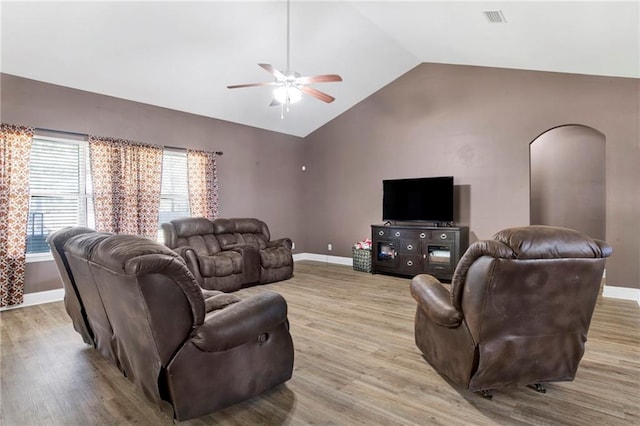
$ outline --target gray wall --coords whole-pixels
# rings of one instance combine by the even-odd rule
[[[222,216],[259,216],[267,221],[275,237],[289,235],[296,241],[297,252],[327,253],[327,243],[333,244],[332,255],[351,256],[351,244],[370,235],[370,224],[381,222],[382,179],[450,175],[456,176],[456,222],[470,226],[471,241],[487,238],[502,228],[529,224],[529,144],[546,130],[565,124],[579,124],[595,128],[606,136],[606,238],[616,252],[607,265],[608,285],[640,288],[640,221],[639,167],[640,159],[639,114],[640,80],[437,64],[422,64],[302,140],[248,127],[5,75],[2,76],[2,122],[118,137],[175,146],[224,150],[219,166]],[[28,264],[26,291],[36,291],[59,285],[52,262]],[[300,172],[301,163],[307,166],[307,172]]]
[[[575,229],[597,239],[606,240],[605,139],[603,134],[585,126],[568,125],[552,129],[538,137],[530,146],[530,173],[531,177],[530,218],[531,224],[559,226]]]
[[[334,256],[350,256],[352,243],[370,235],[370,224],[381,222],[382,179],[453,175],[460,194],[457,215],[461,224],[470,225],[471,240],[484,239],[503,228],[529,224],[529,144],[544,131],[565,124],[589,125],[606,136],[606,237],[616,252],[607,264],[608,285],[639,288],[640,228],[640,167],[639,108],[640,80],[440,64],[422,64],[305,138],[304,213],[306,223],[313,224],[306,234],[306,251],[327,254],[327,244],[332,243]]]
[[[289,236],[295,241],[297,251],[303,250],[302,205],[301,165],[303,148],[300,138],[134,102],[2,74],[0,82],[1,92],[1,118],[3,122],[64,131],[115,137],[168,146],[223,151],[224,155],[217,160],[220,197],[220,215],[224,217],[258,217],[267,223],[274,238]],[[25,293],[62,287],[53,261],[27,263]]]

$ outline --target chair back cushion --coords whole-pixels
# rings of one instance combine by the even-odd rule
[[[526,227],[510,228],[500,231],[493,236],[493,240],[500,241],[512,250],[516,259],[546,259],[569,258],[595,258],[608,257],[612,252],[611,247],[588,237],[580,232],[571,229],[549,226],[536,225]]]
[[[231,248],[236,245],[251,245],[261,250],[265,248],[270,237],[269,231],[267,225],[263,222],[257,219],[251,218],[235,218],[231,219],[217,219],[213,221],[214,232],[218,239],[220,246],[223,250]]]
[[[215,235],[213,223],[208,219],[199,217],[195,218],[190,218],[173,219],[168,226],[163,225],[163,229],[165,233],[165,243],[170,248],[175,248],[187,246],[192,247],[198,256],[208,256],[220,252],[221,248]],[[176,235],[167,238],[167,234],[171,235],[172,233]],[[170,242],[168,239],[176,240]]]

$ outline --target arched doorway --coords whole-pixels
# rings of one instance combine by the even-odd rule
[[[605,135],[590,127],[579,125],[565,125],[548,130],[536,138],[530,145],[530,224],[560,226],[575,229],[597,239],[605,239],[606,190],[605,179]]]

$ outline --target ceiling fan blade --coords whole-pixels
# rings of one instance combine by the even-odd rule
[[[306,86],[301,86],[300,89],[302,92],[315,98],[327,103],[332,103],[335,99],[335,98],[331,96],[316,89]]]
[[[275,82],[268,82],[264,83],[251,83],[247,84],[231,85],[227,86],[228,89],[242,88],[249,87],[268,86],[272,86],[278,84]]]
[[[272,99],[271,104],[270,102],[269,106],[278,106],[282,105],[282,103],[275,99]]]
[[[258,64],[259,66],[274,76],[275,78],[280,79],[286,79],[286,76],[269,64]]]
[[[301,84],[317,83],[332,82],[338,82],[343,80],[339,75],[333,74],[329,74],[327,75],[309,76],[305,76],[297,78],[296,81]]]

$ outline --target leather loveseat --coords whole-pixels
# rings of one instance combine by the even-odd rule
[[[267,292],[240,300],[236,295],[202,289],[194,279],[183,259],[170,249],[152,240],[136,236],[97,233],[85,228],[70,228],[53,233],[48,240],[56,259],[67,292],[71,297],[65,304],[76,328],[87,343],[91,343],[149,398],[177,420],[184,420],[206,414],[252,397],[288,380],[292,374],[294,351],[288,327],[286,301],[277,293]]]
[[[199,218],[181,218],[162,224],[165,245],[180,254],[186,261],[189,268],[202,288],[231,292],[248,285],[269,283],[288,279],[293,276],[292,242],[288,237],[270,241],[270,232],[265,222],[252,218],[220,219],[211,220]]]
[[[418,275],[411,281],[411,292],[418,304],[415,319],[415,342],[434,369],[465,389],[482,392],[488,398],[490,389],[506,386],[529,385],[544,392],[543,382],[572,381],[584,352],[588,329],[598,295],[606,259],[612,252],[611,246],[570,229],[545,226],[531,226],[506,229],[497,233],[492,240],[480,241],[470,246],[458,264],[449,290],[431,275]]]

